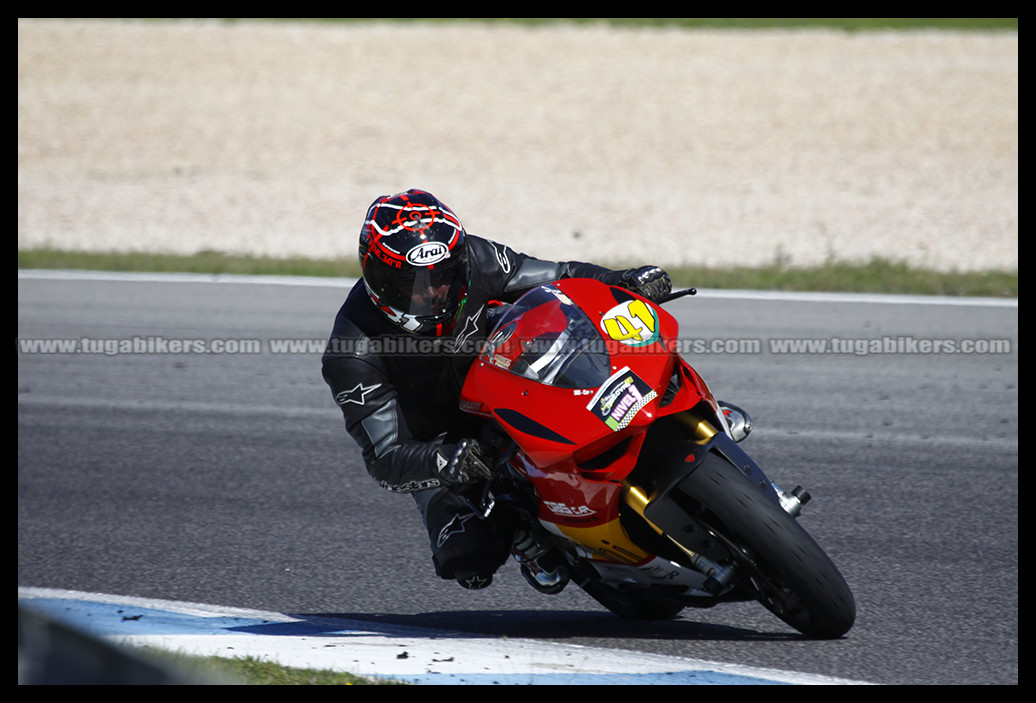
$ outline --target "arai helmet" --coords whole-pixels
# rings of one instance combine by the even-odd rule
[[[442,336],[451,330],[466,300],[469,282],[468,256],[466,234],[460,221],[448,207],[426,191],[412,189],[402,193],[379,197],[369,208],[359,238],[359,256],[366,288],[372,301],[389,320],[412,334]]]

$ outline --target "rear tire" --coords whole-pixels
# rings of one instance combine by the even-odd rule
[[[733,466],[717,455],[711,453],[674,491],[676,500],[687,503],[684,507],[712,533],[713,537],[725,545],[738,566],[738,586],[751,591],[756,599],[782,620],[807,636],[824,639],[841,637],[854,625],[856,610],[853,594],[836,566],[799,523],[759,487]]]

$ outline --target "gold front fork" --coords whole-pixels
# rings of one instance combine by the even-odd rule
[[[733,567],[720,565],[686,547],[649,520],[646,516],[646,509],[650,502],[648,495],[639,487],[628,482],[624,482],[623,498],[626,504],[643,519],[646,524],[678,548],[688,559],[693,568],[715,580],[709,590],[716,592],[730,583],[733,577]],[[709,421],[689,413],[682,413],[677,417],[690,431],[695,442],[704,445],[718,432]]]
[[[718,432],[709,421],[689,413],[683,413],[677,418],[691,430],[694,441],[700,444],[704,444],[711,440]]]

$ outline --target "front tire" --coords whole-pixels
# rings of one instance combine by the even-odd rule
[[[751,591],[756,599],[783,621],[807,636],[824,639],[841,637],[854,625],[856,610],[853,594],[836,566],[798,522],[742,473],[718,455],[710,453],[702,462],[674,491],[676,499],[726,548],[737,565],[739,587]]]

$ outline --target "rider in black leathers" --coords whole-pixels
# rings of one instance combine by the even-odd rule
[[[491,330],[496,304],[512,302],[532,287],[570,277],[587,277],[626,287],[654,300],[670,291],[670,277],[658,266],[615,271],[588,263],[543,261],[517,252],[504,245],[466,233],[451,210],[426,191],[412,190],[374,200],[360,234],[360,258],[365,276],[352,289],[338,313],[322,363],[322,374],[344,416],[346,429],[360,447],[368,472],[385,490],[413,494],[429,534],[436,573],[467,588],[484,588],[512,550],[512,529],[504,512],[494,511],[487,520],[474,519],[471,510],[450,488],[485,480],[493,449],[458,406],[459,393],[468,369]]]

